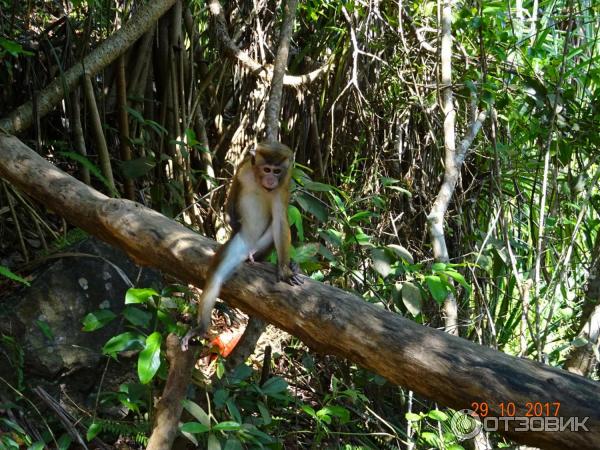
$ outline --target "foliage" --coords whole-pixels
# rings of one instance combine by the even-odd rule
[[[499,1],[453,3],[453,82],[457,142],[465,135],[477,111],[486,110],[489,116],[468,152],[444,224],[450,262],[433,261],[427,218],[444,176],[444,116],[440,107],[438,2],[374,2],[311,0],[299,3],[288,74],[301,76],[332,61],[333,69],[305,86],[284,89],[280,139],[295,149],[296,158],[288,217],[294,236],[293,258],[311,278],[353,291],[375,305],[425,325],[441,326],[440,308],[450,292],[458,300],[461,336],[512,354],[561,366],[571,350],[586,340],[576,336],[598,300],[589,284],[597,276],[600,245],[599,87],[600,7],[597,3],[545,2],[510,5]],[[135,183],[135,199],[211,237],[226,235],[222,213],[227,182],[243,152],[262,138],[264,106],[269,93],[261,74],[225,57],[206,3],[193,0],[181,36],[162,32],[171,26],[170,17],[162,18],[146,54],[142,39],[127,54],[127,104],[129,136],[120,135],[112,67],[93,79],[120,196],[128,179]],[[313,355],[292,337],[275,359],[275,376],[262,386],[251,368],[238,368],[238,378],[224,376],[209,389],[208,400],[190,400],[185,409],[192,417],[180,430],[198,446],[233,448],[247,446],[284,447],[289,441],[301,447],[328,446],[377,448],[404,446],[409,440],[418,448],[460,448],[446,418],[451,414],[346,361]],[[137,2],[76,1],[65,10],[56,2],[0,2],[0,115],[5,116],[130,19]],[[138,381],[102,395],[102,405],[118,405],[137,421],[119,425],[101,417],[90,423],[90,434],[128,435],[143,443],[151,410],[150,399],[162,382],[166,368],[161,348],[166,332],[183,332],[177,320],[191,311],[185,296],[140,289],[129,291],[122,315],[103,309],[85,317],[84,331],[93,332],[119,319],[127,328],[104,344],[103,352],[110,358],[136,354]],[[30,279],[20,265],[34,255],[45,254],[44,241],[70,235],[61,221],[10,186],[0,190],[0,274],[10,285]],[[102,171],[86,108],[81,110],[87,157],[72,144],[72,108],[67,101],[22,136],[40,153],[72,175],[81,167],[91,172],[93,186],[116,197]],[[259,2],[223,1],[229,33],[244,52],[269,67],[278,37],[280,10]],[[13,382],[18,392],[27,392],[19,343],[1,338],[18,376]],[[3,445],[36,445],[15,421],[1,423]],[[131,146],[132,158],[126,161],[118,147],[123,140]],[[34,324],[49,335],[43,319]],[[224,375],[223,362],[217,362],[217,373]]]

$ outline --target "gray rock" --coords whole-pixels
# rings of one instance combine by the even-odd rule
[[[102,329],[91,332],[82,332],[82,320],[90,312],[108,308],[117,314],[123,310],[125,294],[131,283],[138,287],[159,287],[162,279],[157,271],[136,266],[122,251],[94,238],[88,238],[61,252],[65,256],[58,259],[51,259],[40,269],[29,287],[25,287],[8,297],[0,300],[0,332],[15,338],[24,351],[26,367],[44,378],[51,378],[72,373],[81,369],[97,369],[103,358],[101,348],[110,337],[122,331],[118,317]]]

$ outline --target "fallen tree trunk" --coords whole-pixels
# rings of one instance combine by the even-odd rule
[[[297,336],[315,350],[345,357],[420,395],[457,409],[473,408],[473,402],[488,405],[491,416],[500,416],[499,432],[519,442],[550,449],[594,449],[600,441],[600,385],[585,378],[531,361],[510,356],[434,329],[428,328],[376,307],[345,291],[309,280],[301,288],[275,282],[275,270],[267,264],[258,264],[242,266],[222,290],[221,297],[250,314],[258,316]],[[0,175],[75,225],[123,249],[140,263],[158,268],[186,282],[201,284],[216,244],[154,211],[127,200],[109,198],[63,172],[45,160],[13,136],[0,135]],[[538,417],[525,432],[516,430],[525,423],[513,417],[535,413],[531,404],[549,405],[548,415],[553,417],[559,404],[557,417],[565,421],[574,418],[588,430],[556,432],[556,420],[546,427]]]

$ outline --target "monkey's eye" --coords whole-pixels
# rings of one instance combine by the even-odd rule
[[[264,167],[263,170],[265,173],[270,173],[271,171],[272,170],[268,167]]]
[[[273,170],[274,174],[279,175],[281,173],[281,169],[275,169]]]

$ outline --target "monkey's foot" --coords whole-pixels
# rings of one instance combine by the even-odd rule
[[[181,348],[184,352],[188,350],[190,346],[190,341],[191,341],[195,338],[201,337],[204,333],[202,329],[202,327],[196,327],[191,329],[186,333],[186,334],[181,340]]]

